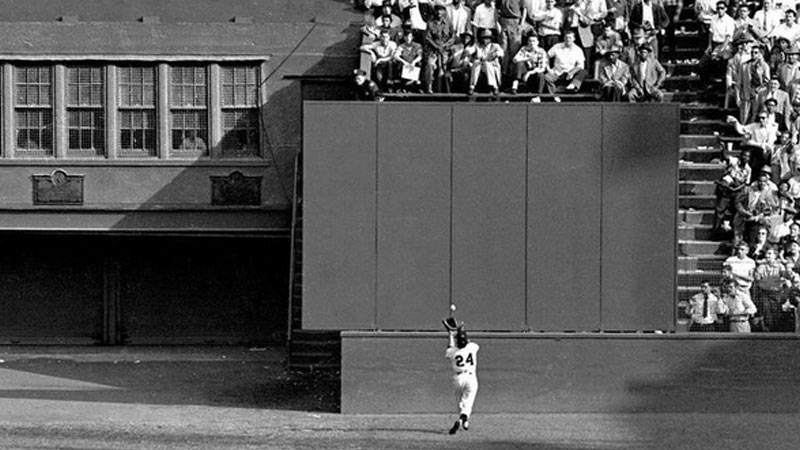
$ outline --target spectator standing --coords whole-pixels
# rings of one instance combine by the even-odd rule
[[[761,171],[757,179],[750,184],[736,199],[736,213],[734,217],[733,227],[734,235],[734,243],[743,242],[745,236],[749,235],[749,230],[756,226],[765,222],[778,211],[778,204],[777,187],[772,184],[769,180],[771,173],[767,171]]]
[[[513,77],[515,65],[511,59],[518,51],[521,46],[522,34],[526,28],[525,19],[527,12],[523,4],[522,0],[496,0],[497,19],[499,31],[498,43],[505,55],[509,55],[508,61],[503,61],[503,73],[510,78]]]
[[[797,145],[792,136],[792,131],[786,131],[780,134],[773,153],[771,164],[773,168],[773,181],[785,181],[792,177],[800,165],[800,152],[797,151]]]
[[[453,36],[460,36],[465,32],[469,30],[471,31],[471,24],[472,16],[470,8],[467,7],[462,0],[453,0],[451,4],[447,8],[447,15],[452,27]]]
[[[715,295],[709,281],[703,280],[701,283],[701,292],[694,295],[689,301],[687,313],[691,318],[690,332],[712,332],[717,331],[717,326],[721,321],[720,315],[724,315],[727,311],[725,304],[720,298]]]
[[[795,43],[800,35],[800,26],[797,25],[796,18],[796,13],[794,9],[789,9],[784,12],[784,18],[783,22],[776,26],[773,30],[770,37],[774,38],[777,42],[777,39],[782,38],[790,45]]]
[[[715,215],[712,229],[712,233],[718,236],[731,230],[730,219],[735,212],[736,199],[744,189],[748,182],[749,178],[748,172],[743,169],[740,164],[740,159],[734,156],[728,156],[726,169],[724,174],[715,183],[716,204],[715,205]]]
[[[798,58],[798,53],[800,53],[800,49],[797,45],[793,45],[784,52],[785,57],[785,61],[778,66],[777,74],[780,84],[780,88],[790,94],[791,99],[791,93],[796,90],[797,85],[800,80],[800,61]]]
[[[718,0],[695,0],[693,10],[694,8],[695,17],[698,24],[699,36],[701,42],[707,42],[709,34],[711,22],[713,18],[717,13],[717,4]]]
[[[767,99],[774,98],[776,101],[776,111],[786,117],[791,117],[794,110],[793,110],[790,99],[788,94],[780,89],[780,81],[776,75],[772,75],[769,82],[766,87],[757,94],[754,106],[754,116],[757,116],[765,107],[765,103]]]
[[[665,29],[664,38],[664,42],[665,46],[674,51],[676,49],[675,38],[676,25],[680,18],[684,5],[682,0],[663,0],[662,3],[669,21],[669,23]]]
[[[751,53],[747,48],[746,41],[741,40],[734,43],[735,52],[733,56],[728,60],[725,78],[726,87],[729,89],[726,95],[733,95],[735,99],[736,104],[739,109],[739,120],[743,123],[747,123],[752,106],[753,100],[756,93],[751,88],[749,83],[745,82],[745,74],[746,64],[750,59]]]
[[[659,36],[663,34],[670,21],[665,10],[660,1],[648,0],[643,0],[634,5],[631,10],[629,24],[629,28],[642,28],[647,37],[646,41],[653,49],[654,58],[658,60],[659,50]]]
[[[741,292],[746,295],[748,300],[750,300],[750,291],[752,286],[756,264],[752,259],[747,256],[749,247],[745,241],[742,240],[735,244],[735,254],[727,258],[723,263],[723,276],[733,279]]]
[[[663,93],[661,90],[661,86],[666,78],[666,72],[662,65],[656,59],[651,57],[652,49],[649,44],[644,44],[639,47],[638,54],[638,58],[631,69],[631,88],[628,94],[628,98],[630,102],[645,102],[652,101],[659,102],[663,101]]]
[[[755,45],[750,48],[750,57],[744,64],[742,68],[740,90],[742,98],[740,104],[740,116],[743,122],[749,118],[757,98],[758,93],[767,86],[771,77],[771,73],[769,65],[764,59],[763,50],[760,46]]]
[[[749,321],[749,317],[757,313],[757,309],[750,298],[738,285],[735,280],[726,280],[723,284],[722,300],[727,311],[727,315],[729,322],[730,332],[737,333],[751,333]]]
[[[772,39],[774,31],[784,18],[784,10],[775,7],[775,0],[765,0],[762,9],[757,10],[753,16],[753,19],[758,25],[768,39],[770,39],[770,44],[773,44]]]
[[[566,29],[574,33],[576,44],[581,48],[584,53],[585,67],[590,67],[592,50],[594,45],[594,36],[591,30],[591,20],[586,14],[586,4],[587,0],[574,0],[573,4],[566,10]]]
[[[613,25],[613,20],[606,20],[603,25],[603,29],[601,34],[595,38],[594,56],[599,60],[605,58],[610,49],[617,48],[620,54],[623,43],[621,35],[614,30]]]
[[[501,59],[504,57],[503,50],[500,45],[492,41],[493,35],[491,31],[484,29],[476,45],[468,49],[472,63],[471,70],[470,84],[468,90],[468,94],[473,94],[476,86],[482,74],[492,93],[496,95],[499,93],[499,89],[501,82]]]
[[[601,101],[618,102],[622,100],[626,94],[630,80],[630,71],[628,65],[619,59],[620,47],[613,47],[608,52],[605,59],[601,61],[598,70],[601,87]]]
[[[734,125],[735,131],[745,138],[744,144],[751,148],[751,157],[754,150],[755,152],[754,161],[751,167],[758,172],[764,164],[768,165],[771,160],[771,156],[778,134],[778,125],[768,122],[768,115],[766,111],[762,111],[756,115],[757,121],[744,126],[736,119],[729,115],[727,121]]]
[[[559,86],[566,85],[564,89],[568,92],[577,92],[580,88],[583,81],[587,75],[585,68],[585,57],[583,51],[575,44],[575,33],[572,31],[566,31],[564,38],[564,42],[554,45],[548,52],[548,57],[553,58],[553,64],[551,70],[545,75],[546,85],[549,93],[555,94]],[[557,97],[555,97],[556,102],[561,100]]]
[[[564,18],[563,12],[559,8],[555,7],[555,0],[545,0],[545,8],[535,13],[534,18],[541,41],[541,46],[545,51],[549,51],[554,45],[558,43],[561,37]]]
[[[438,4],[435,8],[436,18],[428,22],[424,40],[423,51],[425,63],[425,75],[424,79],[425,87],[425,91],[430,94],[433,93],[433,85],[434,81],[443,81],[446,70],[446,66],[448,58],[448,53],[454,41],[454,36],[451,28],[446,16],[446,8]]]
[[[768,241],[769,231],[767,225],[757,225],[753,233],[752,241],[750,244],[748,256],[755,261],[757,265],[763,263],[766,259],[766,250],[772,246]]]
[[[767,114],[767,124],[772,127],[776,128],[779,136],[783,132],[788,130],[791,125],[788,117],[786,117],[781,113],[777,111],[777,100],[773,98],[765,99],[764,105],[766,110],[762,111]],[[771,147],[773,149],[777,138],[776,140]]]
[[[765,44],[766,33],[761,28],[760,24],[750,17],[750,7],[746,4],[740,4],[737,9],[737,15],[734,21],[735,26],[734,29],[733,40],[735,40],[747,37],[759,42],[761,45]]]
[[[776,250],[770,246],[765,252],[766,260],[758,265],[754,273],[755,285],[755,299],[754,303],[762,318],[762,326],[764,331],[779,331],[780,327],[781,297],[781,292],[784,286],[789,280],[789,275],[784,265],[778,260]]]
[[[475,36],[480,36],[481,30],[490,30],[495,33],[498,27],[497,18],[497,11],[494,2],[491,0],[483,0],[483,2],[474,7],[472,26],[474,27],[473,32]]]
[[[698,64],[701,78],[708,84],[712,79],[717,78],[727,65],[727,61],[732,55],[732,39],[735,28],[735,22],[727,13],[727,4],[723,1],[718,1],[716,5],[716,14],[710,20],[708,45]]]
[[[540,94],[544,91],[545,81],[545,75],[549,67],[547,52],[539,46],[539,38],[534,34],[524,36],[523,40],[524,44],[514,57],[513,62],[515,65],[515,73],[511,88],[511,93],[516,95],[520,81],[526,85],[529,92],[536,94]],[[532,98],[532,102],[538,102],[539,96]]]

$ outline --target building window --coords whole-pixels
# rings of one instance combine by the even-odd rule
[[[222,66],[221,71],[221,107],[222,129],[221,152],[223,157],[252,157],[259,156],[260,142],[260,116],[258,106],[258,68],[253,66]]]
[[[15,70],[15,125],[17,154],[24,156],[53,156],[53,146],[52,75],[52,68],[48,66],[17,66]]]
[[[67,68],[67,77],[66,84],[67,92],[68,142],[68,154],[72,156],[101,156],[105,154],[104,71],[104,67],[78,66]]]
[[[148,157],[156,156],[156,88],[156,68],[151,66],[118,67],[118,111],[120,156],[127,157],[143,156]]]
[[[208,140],[207,75],[205,66],[173,66],[171,73],[170,97],[171,131],[171,148],[174,155],[193,155],[208,156],[207,144]]]

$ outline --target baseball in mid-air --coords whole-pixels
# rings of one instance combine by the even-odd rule
[[[454,312],[456,311],[456,305],[454,304],[450,304],[450,310]]]

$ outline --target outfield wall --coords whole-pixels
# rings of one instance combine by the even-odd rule
[[[671,330],[675,328],[676,251],[679,109],[677,104],[566,104],[309,102],[304,102],[304,161],[303,328],[312,329],[357,330],[436,330],[451,301],[458,305],[458,317],[472,330],[521,331]]]
[[[535,413],[652,412],[719,413],[800,413],[800,377],[800,339],[794,335],[755,334],[744,336],[727,333],[699,334],[631,334],[473,333],[469,337],[480,345],[477,371],[480,385],[475,406],[475,414],[523,412]],[[452,370],[444,355],[447,339],[444,333],[398,333],[346,332],[342,335],[342,413],[456,413],[457,407],[451,382]]]

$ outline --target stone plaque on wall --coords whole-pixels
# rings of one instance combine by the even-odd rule
[[[84,175],[71,175],[61,169],[57,169],[50,174],[40,175],[33,175],[33,203],[36,205],[82,205],[84,200]]]
[[[235,171],[227,176],[211,176],[212,190],[212,205],[261,205],[261,188],[262,176],[244,176],[240,171]]]

